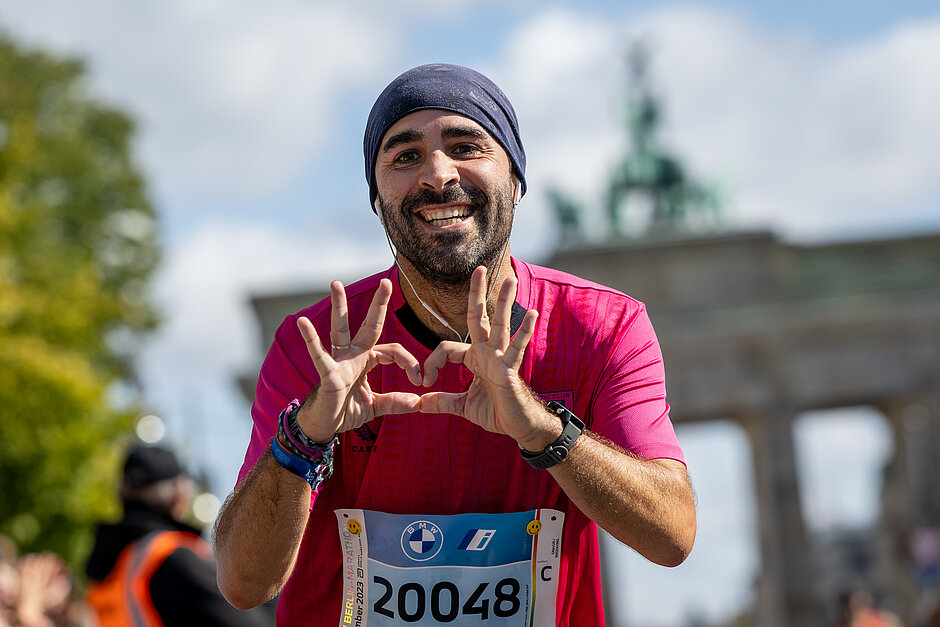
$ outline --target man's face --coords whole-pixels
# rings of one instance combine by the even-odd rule
[[[411,262],[422,276],[434,283],[453,286],[465,284],[478,265],[494,266],[510,235],[513,210],[513,183],[509,159],[500,144],[479,124],[461,115],[440,110],[423,110],[408,115],[397,121],[383,136],[376,163],[376,175],[380,207],[389,237],[400,254]]]

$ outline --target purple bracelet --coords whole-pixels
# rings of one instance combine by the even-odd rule
[[[332,458],[333,449],[338,440],[335,436],[330,442],[322,444],[311,441],[301,430],[297,421],[297,414],[302,402],[294,398],[280,414],[278,421],[278,439],[287,450],[306,459],[312,463],[319,463],[326,457]]]

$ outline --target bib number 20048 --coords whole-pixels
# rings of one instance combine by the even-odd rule
[[[383,589],[377,601],[373,604],[373,612],[391,619],[399,619],[405,622],[419,622],[429,614],[433,620],[442,623],[450,623],[461,617],[477,618],[483,622],[491,617],[508,618],[519,612],[523,603],[520,598],[521,584],[516,578],[504,578],[491,586],[489,582],[482,582],[465,598],[461,598],[461,592],[457,585],[449,581],[439,581],[428,590],[423,584],[411,582],[402,584],[397,590],[392,582],[385,578],[375,575],[372,582]]]

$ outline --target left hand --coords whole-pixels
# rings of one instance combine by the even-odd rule
[[[492,323],[486,311],[486,267],[475,268],[471,278],[467,318],[471,344],[448,341],[441,342],[425,362],[423,384],[427,387],[435,383],[439,371],[447,362],[464,364],[475,376],[467,391],[459,393],[429,392],[421,396],[421,412],[426,413],[447,413],[462,416],[490,432],[505,434],[520,442],[528,441],[538,429],[538,418],[547,415],[540,403],[519,376],[518,370],[523,360],[524,352],[534,332],[538,312],[529,310],[515,336],[511,338],[510,320],[517,284],[516,277],[506,278],[500,287]]]

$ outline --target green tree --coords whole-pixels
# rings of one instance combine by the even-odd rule
[[[13,538],[23,550],[54,550],[75,565],[88,551],[91,527],[96,520],[116,514],[114,495],[120,442],[130,431],[133,409],[115,403],[115,389],[133,382],[132,356],[141,335],[156,326],[156,316],[147,294],[147,284],[158,258],[154,211],[131,153],[133,125],[129,117],[89,96],[81,62],[24,49],[0,32],[0,482],[0,532]]]

